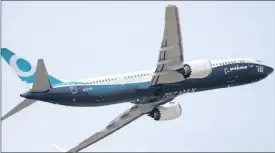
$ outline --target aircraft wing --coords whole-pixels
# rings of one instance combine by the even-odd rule
[[[102,139],[115,132],[126,125],[137,119],[143,115],[148,113],[153,110],[156,106],[157,104],[153,103],[155,104],[150,103],[152,104],[139,104],[135,105],[120,115],[115,119],[108,124],[104,129],[99,132],[96,133],[90,137],[78,144],[77,146],[73,148],[66,152],[77,152],[93,144]]]
[[[166,8],[165,15],[165,23],[164,34],[161,46],[159,53],[157,68],[156,67],[155,73],[151,81],[151,86],[158,84],[172,83],[179,82],[185,80],[185,77],[180,73],[175,70],[182,68],[182,64],[184,61],[182,42],[181,33],[180,22],[179,20],[178,9],[176,6],[172,5],[168,5]]]

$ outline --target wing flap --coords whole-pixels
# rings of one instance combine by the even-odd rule
[[[185,80],[184,76],[181,74],[175,71],[172,71],[170,72],[156,73],[153,77],[151,81],[151,85],[150,83],[151,86],[158,84],[167,84],[172,83],[179,82],[183,80]]]
[[[165,25],[163,39],[162,41],[158,59],[157,67],[155,71],[155,75],[153,77],[151,81],[151,86],[159,84],[175,83],[178,82],[185,80],[185,77],[180,73],[175,70],[182,68],[184,60],[184,56],[183,55],[184,51],[182,45],[182,40],[180,22],[178,13],[178,9],[176,6],[172,5],[168,5],[166,8],[165,15]]]

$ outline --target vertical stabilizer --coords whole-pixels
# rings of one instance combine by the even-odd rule
[[[51,88],[51,84],[49,78],[46,67],[45,66],[43,59],[39,59],[38,62],[35,75],[34,81],[31,91],[34,92],[42,92],[47,91]]]

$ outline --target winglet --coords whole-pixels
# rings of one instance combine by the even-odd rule
[[[68,151],[64,149],[55,144],[52,144],[52,146],[53,146],[59,150],[61,152],[66,152]]]
[[[43,92],[49,90],[51,87],[51,85],[47,70],[44,63],[43,59],[38,59],[38,62],[35,75],[34,82],[31,90],[34,92]]]

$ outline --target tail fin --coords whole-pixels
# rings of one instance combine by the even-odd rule
[[[31,90],[33,91],[31,92],[42,92],[47,91],[52,87],[51,84],[48,73],[47,72],[43,59],[39,59],[38,62],[36,70],[35,74],[36,73],[34,80],[34,82]]]
[[[16,73],[21,80],[25,83],[26,83],[29,88],[31,88],[34,82],[36,67],[34,67],[26,60],[17,56],[17,55],[8,49],[6,48],[1,48],[1,55],[5,61],[9,64]],[[50,75],[48,76],[52,85],[63,83],[61,80],[55,78]]]

